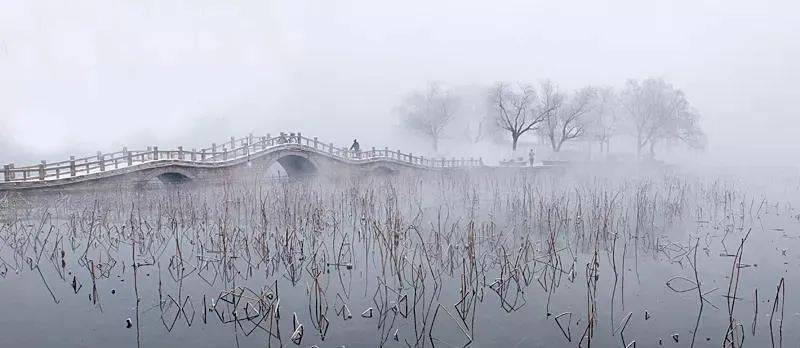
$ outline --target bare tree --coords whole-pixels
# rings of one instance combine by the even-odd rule
[[[534,130],[545,119],[545,115],[553,110],[554,106],[550,104],[552,100],[545,100],[537,105],[537,96],[533,86],[520,84],[515,89],[509,83],[499,82],[490,90],[489,97],[489,102],[491,114],[499,127],[504,130],[509,132],[512,138],[512,150],[516,150],[518,141],[521,136],[529,131]]]
[[[707,139],[706,135],[699,126],[700,115],[692,109],[687,112],[680,114],[677,121],[677,127],[675,130],[675,138],[676,138],[691,148],[696,149],[704,149],[707,145]]]
[[[599,143],[600,147],[600,152],[609,152],[611,139],[618,131],[620,106],[618,96],[612,87],[602,87],[596,89],[596,94],[593,100],[591,109],[586,117],[588,133],[591,138]]]
[[[453,118],[458,102],[449,89],[445,89],[438,83],[432,82],[427,85],[426,90],[415,92],[406,97],[400,106],[398,106],[398,110],[402,118],[402,122],[405,127],[426,137],[431,141],[434,150],[438,152],[438,146],[444,131]]]
[[[548,140],[554,152],[559,152],[565,142],[575,139],[584,135],[587,129],[587,123],[586,116],[591,109],[595,92],[593,88],[587,87],[566,95],[560,92],[557,85],[551,81],[546,80],[541,83],[542,96],[539,108],[544,109],[550,108],[550,111],[545,113],[544,120],[540,129],[541,135]]]
[[[675,139],[679,140],[694,148],[701,148],[705,146],[705,136],[699,127],[698,122],[699,116],[691,106],[683,92],[662,79],[649,78],[641,81],[629,80],[622,95],[621,102],[632,124],[634,133],[636,138],[637,154],[641,156],[643,149],[649,146],[649,154],[653,158],[655,144],[660,141]]]

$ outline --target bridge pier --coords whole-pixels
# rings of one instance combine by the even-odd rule
[[[132,155],[127,149],[127,147],[124,147],[123,150],[124,153],[127,161],[127,165],[130,166],[132,166],[133,158],[132,160]]]
[[[74,156],[70,156],[69,166],[70,172],[70,176],[73,177],[76,175],[76,167],[75,158]]]
[[[12,170],[15,164],[11,163],[10,164],[4,165],[4,181],[8,182],[13,180],[13,174]]]
[[[101,151],[97,151],[96,157],[97,155],[97,160],[99,163],[99,168],[101,172],[105,171],[105,168],[104,157]]]

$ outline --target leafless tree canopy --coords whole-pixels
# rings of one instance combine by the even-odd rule
[[[515,88],[510,84],[503,82],[499,82],[490,90],[489,97],[489,103],[493,117],[500,128],[510,133],[512,140],[512,149],[516,150],[519,137],[531,130],[535,130],[538,125],[545,119],[546,115],[550,113],[556,108],[555,103],[558,101],[547,97],[539,99],[533,87],[529,85],[520,84]]]
[[[415,92],[406,97],[398,109],[402,119],[402,124],[407,128],[431,140],[434,151],[438,151],[439,142],[446,128],[453,118],[458,104],[458,99],[453,95],[452,91],[443,87],[437,83],[429,83],[425,90]]]
[[[581,137],[586,133],[588,123],[586,117],[592,107],[592,103],[596,93],[593,88],[587,87],[566,95],[559,91],[557,85],[551,81],[547,80],[541,83],[542,99],[541,108],[550,110],[545,115],[540,131],[541,135],[549,142],[554,152],[559,152],[565,142]]]
[[[454,86],[451,91],[458,101],[458,109],[453,121],[454,125],[453,131],[457,132],[456,136],[472,143],[478,143],[485,140],[493,140],[499,135],[500,131],[491,117],[488,111],[486,94],[489,87],[477,84],[471,85]]]
[[[662,79],[649,78],[644,80],[629,80],[621,97],[621,103],[625,110],[633,129],[638,154],[640,155],[645,147],[649,147],[650,156],[654,156],[654,145],[660,141],[671,140],[679,140],[694,148],[701,148],[705,146],[705,136],[698,126],[699,115],[693,109],[682,91],[676,88]]]
[[[592,105],[586,117],[587,136],[599,143],[601,152],[609,152],[611,140],[619,131],[620,125],[620,105],[617,93],[612,87],[601,87],[595,89],[595,96],[592,101]]]
[[[681,142],[698,149],[705,147],[706,138],[699,126],[699,115],[690,104],[682,91],[661,79],[650,78],[639,80],[629,80],[623,89],[589,86],[565,92],[552,80],[544,80],[538,84],[498,82],[488,89],[488,97],[484,97],[487,88],[475,85],[447,89],[436,83],[430,83],[424,91],[415,92],[406,97],[398,108],[405,126],[429,139],[437,151],[445,129],[459,137],[476,143],[486,139],[490,134],[510,134],[513,152],[517,150],[519,138],[527,133],[536,135],[551,146],[553,153],[559,153],[566,143],[576,140],[599,143],[601,152],[609,152],[612,138],[623,136],[626,140],[630,137],[639,155],[647,150],[652,157],[657,146],[668,145]],[[458,123],[459,127],[449,128],[451,123]]]

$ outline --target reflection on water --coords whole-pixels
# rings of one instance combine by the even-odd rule
[[[627,180],[560,178],[535,175],[452,174],[312,180],[204,187],[185,185],[169,190],[80,192],[68,194],[5,195],[0,200],[0,346],[278,347],[471,346],[547,347],[558,346],[790,346],[798,340],[799,303],[790,296],[798,277],[798,214],[787,201],[772,200],[744,185],[679,176]]]

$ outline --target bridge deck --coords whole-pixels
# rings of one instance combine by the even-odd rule
[[[264,136],[258,137],[250,136],[238,139],[234,137],[220,145],[214,143],[208,148],[186,150],[182,146],[176,149],[162,150],[155,146],[142,150],[129,150],[125,148],[118,152],[106,153],[99,152],[95,155],[79,158],[72,157],[68,160],[50,163],[43,161],[39,164],[19,167],[9,164],[4,166],[0,189],[19,183],[34,183],[51,184],[63,180],[72,181],[76,179],[100,178],[113,175],[118,175],[164,163],[180,164],[186,166],[211,167],[232,165],[266,153],[283,150],[289,148],[306,152],[311,152],[354,164],[378,161],[386,161],[418,168],[432,169],[483,166],[482,159],[438,159],[425,157],[387,149],[372,149],[356,153],[346,148],[337,148],[331,143],[324,143],[315,138],[308,138],[299,133],[280,133],[278,137]]]

